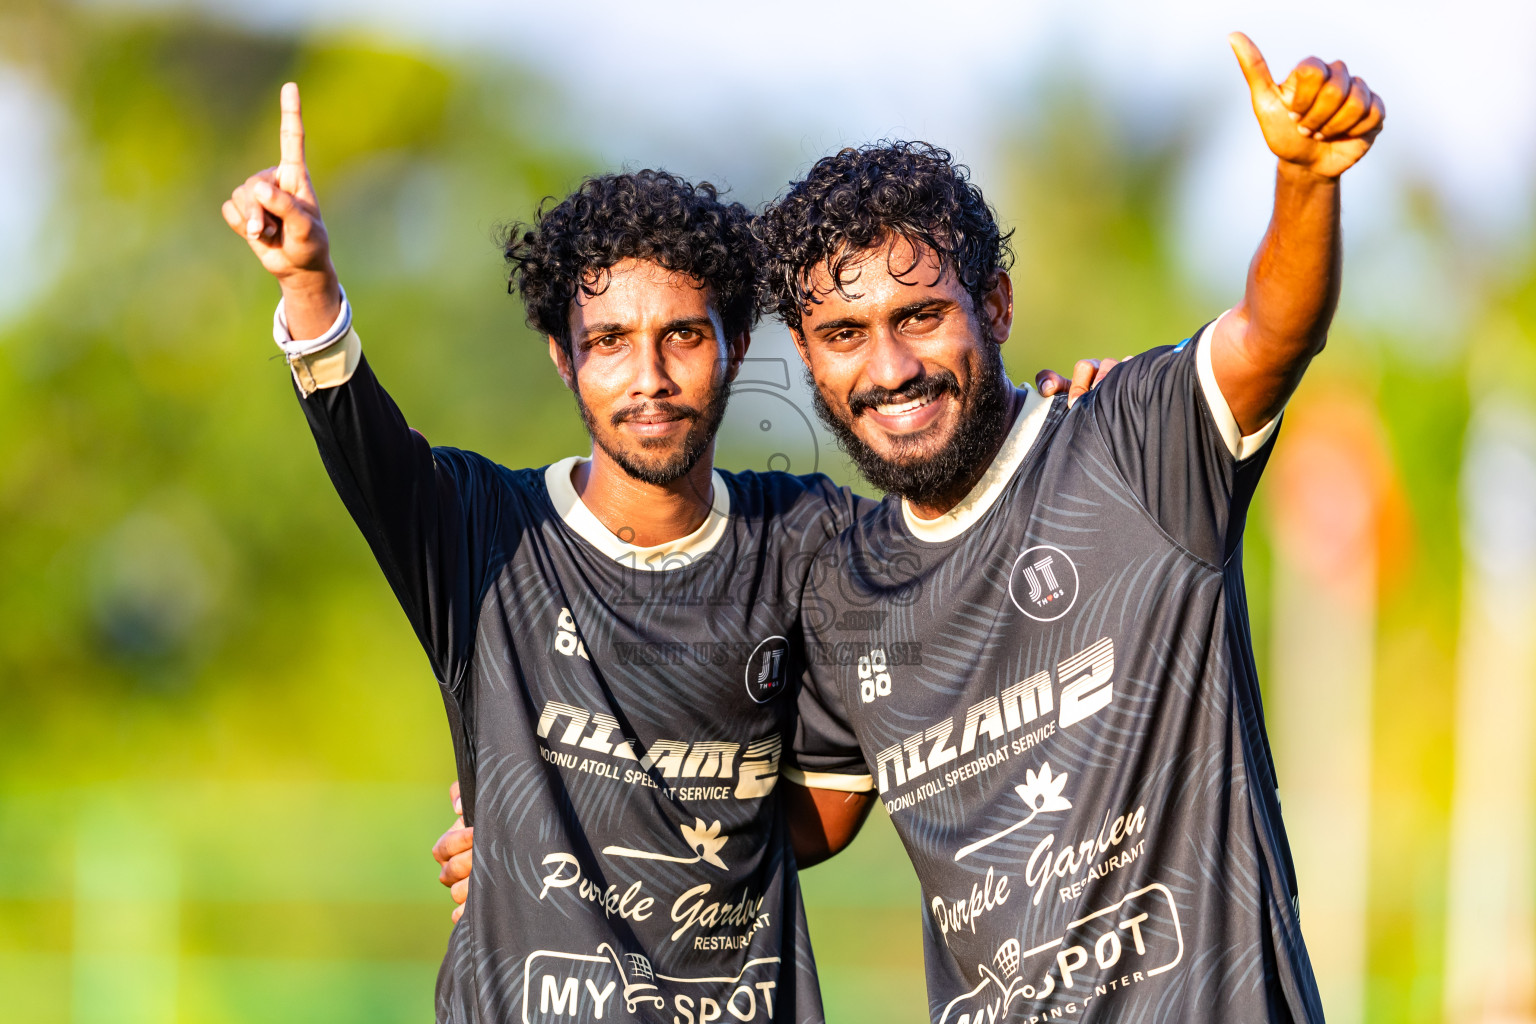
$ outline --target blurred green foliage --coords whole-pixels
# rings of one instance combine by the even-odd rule
[[[182,16],[148,19],[14,0],[0,7],[0,56],[46,84],[67,115],[51,231],[70,255],[59,277],[0,333],[0,699],[0,1019],[22,1021],[378,1021],[426,1019],[449,912],[426,850],[446,824],[451,755],[431,675],[380,574],[327,482],[266,332],[277,291],[217,215],[230,188],[276,158],[276,88],[290,77],[303,84],[311,164],[341,270],[377,370],[423,434],[516,465],[539,465],[585,447],[581,425],[505,286],[493,232],[598,168],[557,129],[558,104],[543,84],[504,65],[423,58],[362,41],[250,35]],[[1457,358],[1430,365],[1344,323],[1315,375],[1374,397],[1399,471],[1411,539],[1383,579],[1373,804],[1370,1020],[1438,1022],[1457,592],[1446,575],[1459,561],[1454,487],[1468,403]],[[1004,157],[1007,186],[990,197],[1018,233],[1018,323],[1009,368],[1018,377],[1086,355],[1120,354],[1185,336],[1214,310],[1183,276],[1171,240],[1173,189],[1188,153],[1181,133],[1139,143],[1081,87],[1039,123],[1014,126]],[[831,1020],[924,1020],[918,889],[889,822],[878,815],[851,852],[804,876]],[[1536,284],[1491,301],[1487,326],[1471,325],[1492,364],[1528,366]],[[1261,666],[1265,661],[1269,550],[1262,500],[1251,521],[1246,559]]]

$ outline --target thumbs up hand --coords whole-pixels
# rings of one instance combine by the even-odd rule
[[[288,82],[281,91],[280,163],[250,176],[223,204],[221,211],[228,226],[244,238],[265,269],[277,278],[287,301],[289,325],[295,337],[318,337],[331,324],[340,308],[339,285],[330,259],[329,244],[305,161],[303,120],[298,86]]]
[[[1362,78],[1351,76],[1342,60],[1327,64],[1312,56],[1298,64],[1282,83],[1276,84],[1260,51],[1244,33],[1234,32],[1228,37],[1249,86],[1255,113],[1270,150],[1283,162],[1298,165],[1322,177],[1337,178],[1368,151],[1382,127],[1386,113],[1381,98],[1371,91]]]

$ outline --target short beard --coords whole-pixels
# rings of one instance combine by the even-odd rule
[[[681,444],[665,461],[658,463],[640,459],[636,450],[623,448],[609,442],[596,428],[595,418],[577,390],[575,397],[578,409],[591,439],[627,476],[656,487],[669,485],[684,477],[694,469],[715,438],[726,411],[730,392],[730,382],[723,378],[712,390],[703,409],[666,401],[646,403],[619,411],[610,418],[610,425],[614,427],[644,411],[664,411],[681,415],[692,422]],[[642,439],[637,442],[640,451],[662,447],[669,443],[666,439]]]
[[[851,423],[838,418],[826,401],[808,370],[806,376],[817,414],[865,478],[875,487],[925,507],[951,507],[965,496],[997,454],[1009,428],[1007,420],[1009,388],[999,347],[983,342],[982,366],[967,393],[963,393],[952,373],[946,370],[918,379],[899,391],[886,393],[876,401],[873,394],[854,395],[849,404],[855,417],[861,408],[886,401],[897,402],[949,393],[961,400],[960,422],[953,436],[939,451],[927,456],[918,455],[900,456],[906,440],[896,442],[897,458],[883,456],[856,435]]]

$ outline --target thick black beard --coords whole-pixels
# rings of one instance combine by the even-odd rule
[[[670,485],[690,473],[709,448],[717,433],[725,414],[730,393],[730,383],[723,374],[701,411],[662,402],[655,406],[683,409],[693,422],[681,445],[664,462],[642,461],[635,450],[623,448],[607,443],[595,428],[595,418],[577,390],[575,398],[578,409],[591,440],[631,478],[656,486]],[[639,451],[663,446],[669,443],[663,439],[640,440]],[[616,426],[626,417],[621,413],[616,415],[612,425]]]
[[[961,400],[961,415],[958,428],[945,446],[929,457],[887,458],[866,444],[829,406],[810,374],[806,375],[817,414],[865,478],[877,488],[926,507],[950,507],[965,496],[997,454],[1010,426],[1007,420],[1009,387],[999,347],[983,342],[982,366],[968,389],[963,393],[953,375],[944,371],[889,396],[892,402],[949,391]],[[857,398],[849,403],[854,409],[869,404],[867,399]]]

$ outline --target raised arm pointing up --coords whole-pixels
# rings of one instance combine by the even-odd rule
[[[287,319],[294,338],[316,338],[326,331],[339,313],[341,297],[336,273],[330,259],[328,238],[305,161],[305,138],[299,89],[295,83],[286,83],[281,89],[280,163],[254,174],[236,189],[222,207],[223,218],[233,231],[245,238],[265,269],[280,281]]]

